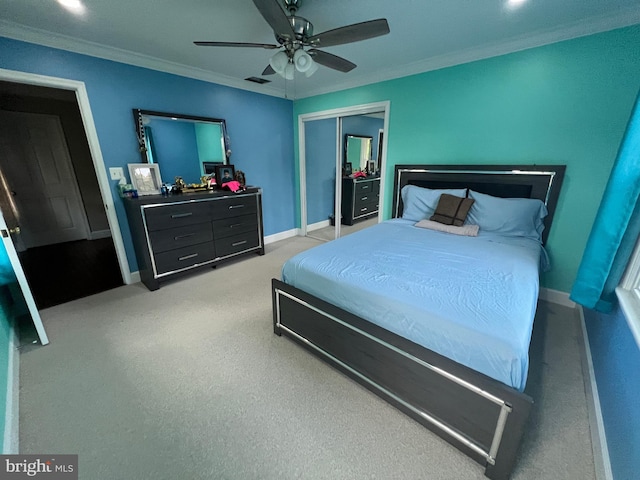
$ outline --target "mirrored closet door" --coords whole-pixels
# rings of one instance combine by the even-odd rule
[[[301,229],[304,235],[325,241],[329,241],[352,232],[376,224],[382,216],[383,188],[385,181],[381,173],[385,171],[386,159],[386,137],[384,133],[388,127],[389,102],[375,103],[300,115],[299,120],[300,189]]]
[[[336,238],[336,226],[334,220],[336,191],[337,145],[338,140],[337,119],[332,118],[304,122],[305,134],[305,174],[304,178],[306,190],[306,234],[311,237],[326,241]]]
[[[340,117],[340,127],[342,143],[341,208],[342,218],[339,236],[343,236],[378,223],[380,204],[380,173],[381,163],[380,132],[384,127],[384,111]]]

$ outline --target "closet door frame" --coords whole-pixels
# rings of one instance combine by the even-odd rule
[[[373,113],[384,112],[384,123],[383,128],[384,132],[382,146],[382,157],[380,161],[380,207],[378,213],[378,221],[382,220],[385,201],[387,154],[387,144],[389,136],[389,121],[390,101],[379,102],[346,107],[302,114],[298,116],[299,175],[300,197],[300,236],[307,236],[307,208],[305,122],[332,118],[336,118],[336,172],[340,172],[342,168],[342,146],[341,118],[343,117]],[[341,176],[336,175],[334,211],[335,227],[335,238],[340,237],[340,229],[342,184]]]

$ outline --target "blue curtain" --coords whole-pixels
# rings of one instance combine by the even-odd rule
[[[640,93],[634,107],[594,223],[590,234],[570,297],[574,301],[587,307],[603,312],[610,312],[616,303],[615,289],[621,279],[640,233]]]

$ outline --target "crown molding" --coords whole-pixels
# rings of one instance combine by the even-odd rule
[[[107,46],[92,42],[38,29],[0,19],[0,36],[90,56],[154,70],[194,79],[205,81],[271,96],[284,97],[284,93],[280,89],[269,86],[260,86],[256,84],[217,73],[161,59],[122,49]]]
[[[503,42],[454,52],[408,64],[396,68],[380,69],[365,76],[339,82],[332,82],[326,86],[301,92],[294,99],[300,99],[363,86],[427,72],[511,53],[638,24],[640,24],[640,6],[547,30],[540,31]],[[255,84],[217,73],[137,53],[42,30],[3,20],[0,20],[0,35],[10,38],[118,62],[214,83],[234,88],[282,98],[288,98],[287,89]]]
[[[635,25],[640,23],[640,6],[624,10],[614,14],[608,14],[585,21],[576,22],[550,30],[539,31],[504,42],[453,52],[443,55],[404,65],[397,68],[381,69],[367,76],[366,82],[357,79],[332,84],[330,87],[318,88],[307,92],[298,98],[305,98],[368,85],[454,66],[525,50],[555,43]]]

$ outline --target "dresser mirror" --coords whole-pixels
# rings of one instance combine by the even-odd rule
[[[361,170],[359,171],[369,172],[369,163],[372,157],[372,147],[373,137],[349,134],[346,134],[344,143],[345,147],[345,154],[344,159],[345,165],[350,162],[352,171]]]
[[[163,183],[174,183],[176,175],[180,177],[188,184],[201,182],[201,177],[214,173],[216,165],[229,164],[227,154],[228,150],[225,120],[220,119],[146,110],[134,109],[133,113],[142,163],[158,164]]]

